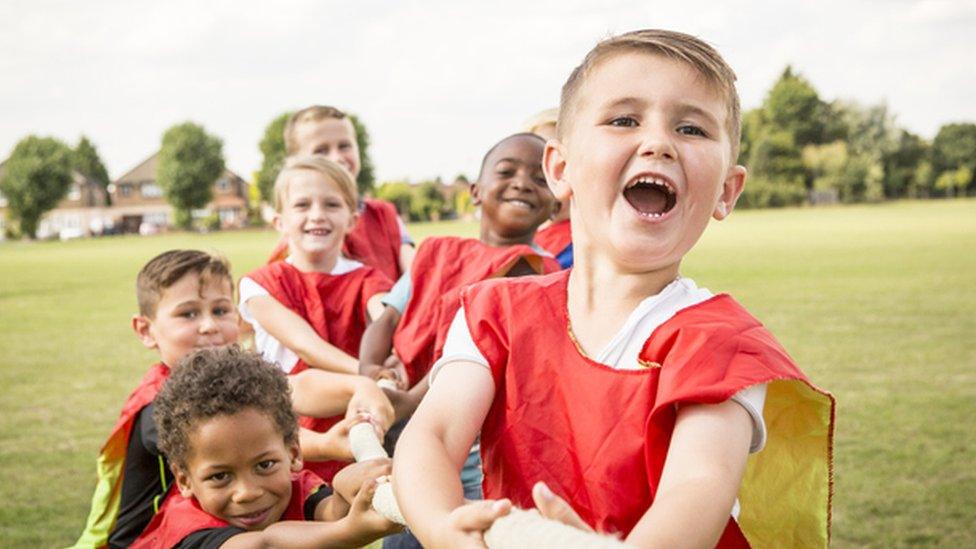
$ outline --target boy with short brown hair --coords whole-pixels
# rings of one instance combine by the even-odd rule
[[[401,438],[394,466],[394,484],[409,526],[427,547],[447,547],[483,543],[483,532],[514,503],[582,528],[620,535],[636,546],[826,545],[829,539],[833,398],[810,383],[768,331],[727,294],[714,295],[680,275],[680,263],[712,219],[729,216],[745,182],[745,168],[735,165],[739,139],[738,104],[734,74],[714,49],[695,37],[671,31],[641,30],[600,42],[573,73],[562,90],[557,139],[547,142],[544,165],[549,182],[559,200],[569,200],[575,257],[573,269],[544,277],[490,281],[470,287],[462,295],[462,311],[452,327],[432,387]],[[455,475],[465,451],[480,430],[487,501],[465,504]]]
[[[173,478],[158,447],[158,431],[152,417],[153,402],[162,384],[185,356],[198,349],[236,343],[238,336],[238,316],[233,301],[233,283],[229,265],[224,258],[196,250],[171,250],[156,256],[143,267],[137,277],[136,290],[139,312],[131,319],[133,330],[144,345],[159,352],[161,361],[150,368],[124,405],[121,416],[98,457],[98,480],[85,530],[75,547],[126,547],[141,533],[163,501]]]

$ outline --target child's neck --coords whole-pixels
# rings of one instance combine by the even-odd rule
[[[535,233],[534,230],[524,234],[512,236],[508,236],[502,235],[495,231],[485,223],[482,223],[480,230],[480,241],[490,246],[497,247],[504,247],[522,244],[532,246]]]
[[[568,311],[573,334],[581,347],[590,357],[596,356],[616,334],[636,307],[646,298],[658,294],[678,277],[679,262],[657,270],[643,272],[629,271],[621,268],[605,257],[600,257],[596,254],[577,254],[568,280]]]
[[[312,272],[329,273],[333,271],[338,261],[341,254],[339,249],[316,253],[298,252],[290,251],[291,264],[300,271],[305,272]]]

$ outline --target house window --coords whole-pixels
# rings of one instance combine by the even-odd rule
[[[230,189],[231,185],[230,181],[226,178],[221,177],[216,184],[218,190],[222,192],[226,192]]]
[[[158,198],[162,196],[162,191],[159,186],[152,182],[145,182],[141,184],[141,193],[144,198]]]
[[[70,188],[67,197],[68,200],[72,201],[76,201],[80,200],[81,196],[81,192],[80,187],[77,183],[73,183]]]
[[[219,212],[219,217],[222,224],[233,224],[237,222],[238,214],[238,210],[235,208],[220,208],[218,214]]]
[[[158,227],[164,227],[168,225],[168,214],[165,212],[152,212],[144,214],[143,218],[143,222],[148,223],[154,225]]]
[[[128,184],[121,184],[118,186],[121,197],[131,197],[132,186]]]

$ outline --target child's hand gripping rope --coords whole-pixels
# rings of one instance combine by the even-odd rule
[[[487,546],[493,549],[504,549],[526,547],[537,549],[574,549],[581,548],[608,549],[626,547],[622,542],[614,538],[587,531],[541,516],[538,511],[513,508],[508,514],[497,519],[483,535]],[[388,457],[370,424],[362,423],[352,427],[349,434],[352,451],[357,461]],[[406,524],[396,501],[389,478],[382,478],[373,497],[373,508],[381,515],[391,521],[401,524]],[[574,521],[569,522],[580,522],[577,516]]]

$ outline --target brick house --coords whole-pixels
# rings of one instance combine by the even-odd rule
[[[110,188],[113,216],[124,232],[139,232],[141,227],[150,231],[171,227],[174,221],[174,208],[165,200],[161,187],[157,184],[156,177],[158,158],[158,151],[117,179]],[[226,169],[213,185],[213,198],[206,208],[194,212],[194,217],[205,217],[217,212],[222,228],[240,228],[246,225],[248,201],[248,185],[241,177]]]
[[[76,171],[72,171],[72,181],[66,196],[50,211],[44,214],[38,226],[37,237],[42,238],[58,237],[63,239],[100,234],[112,224],[112,215],[106,204],[106,191],[99,183],[84,176]],[[7,214],[7,200],[0,194],[0,240],[4,237]],[[4,167],[0,162],[0,178],[3,177]]]

